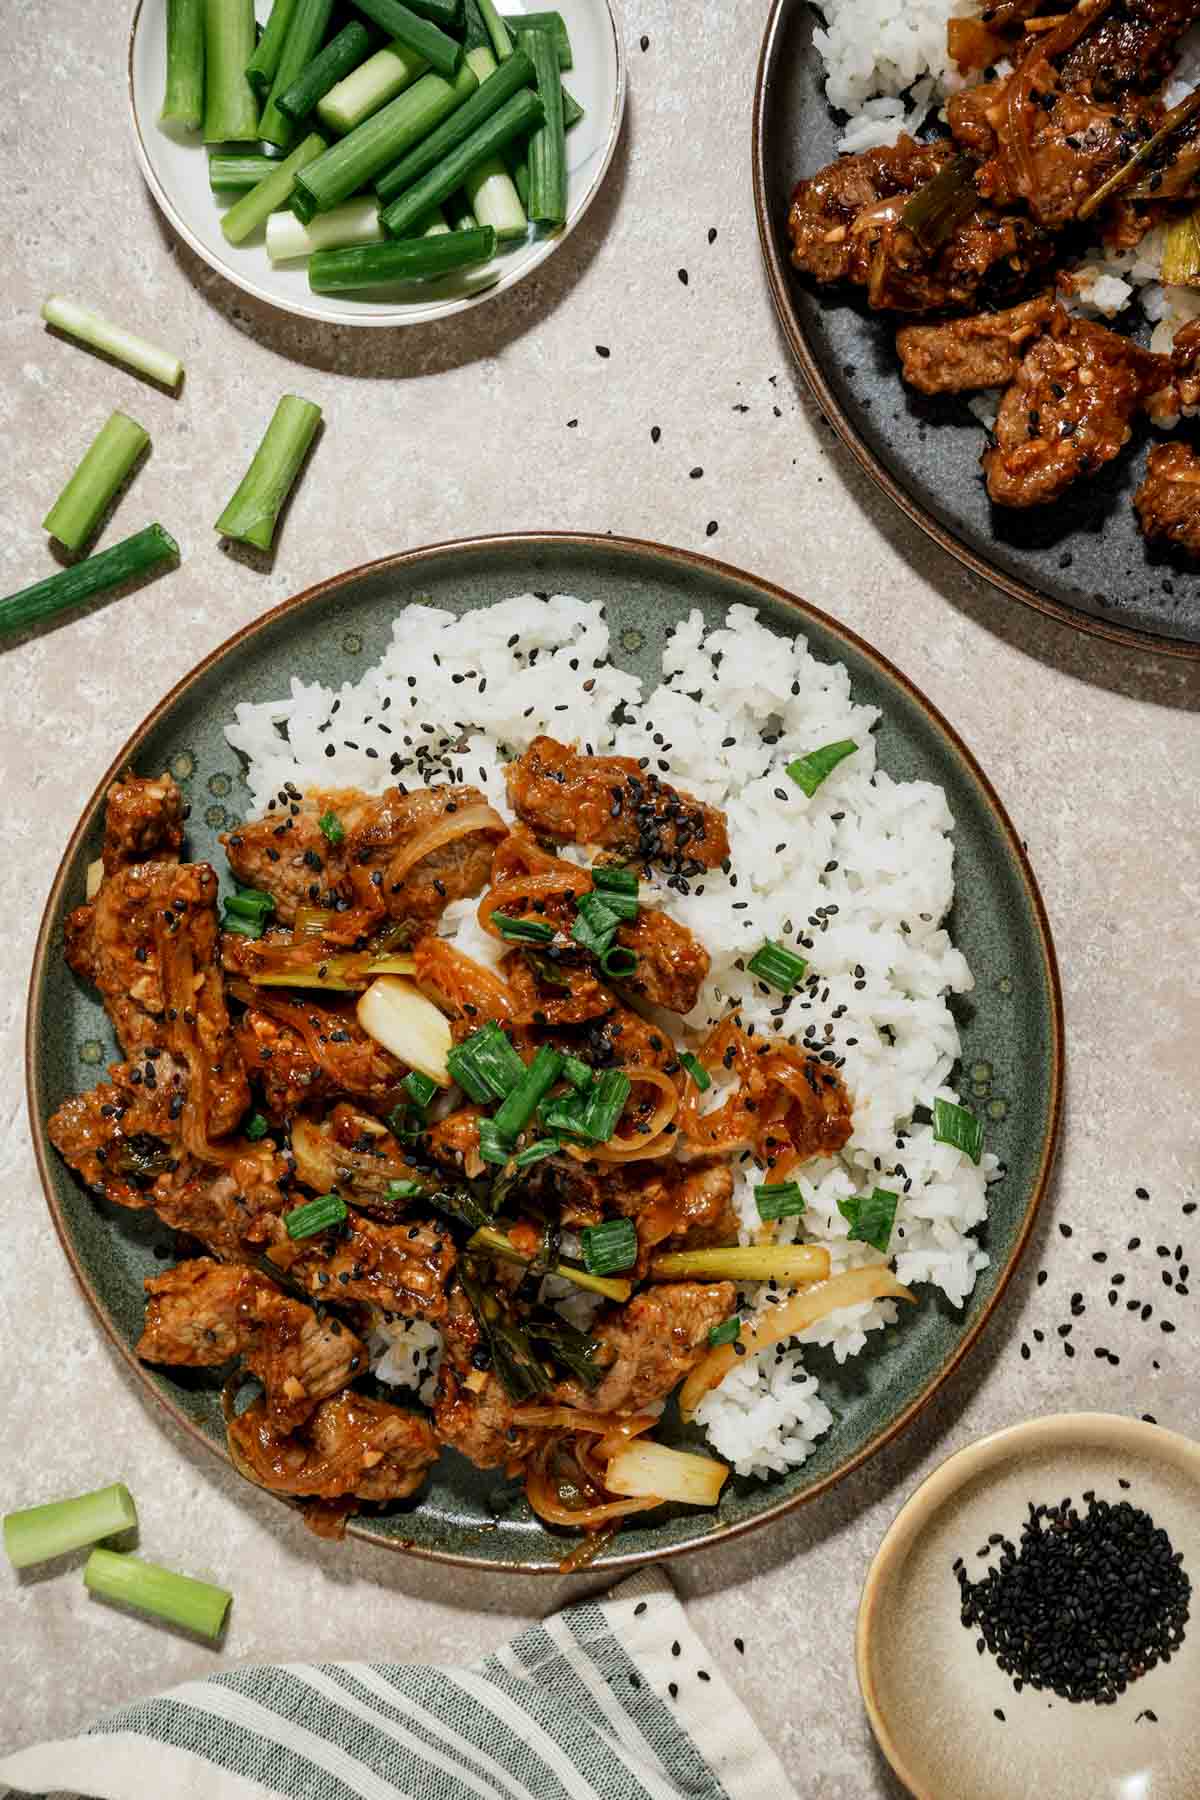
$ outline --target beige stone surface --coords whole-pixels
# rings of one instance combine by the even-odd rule
[[[0,1505],[5,1509],[123,1475],[142,1501],[145,1550],[233,1582],[235,1622],[221,1654],[88,1603],[74,1570],[18,1579],[0,1568],[0,1747],[73,1730],[110,1705],[236,1659],[364,1656],[469,1659],[568,1595],[568,1584],[451,1572],[381,1552],[316,1543],[293,1518],[183,1439],[119,1366],[76,1289],[46,1218],[29,1146],[19,1057],[25,982],[39,912],[63,843],[98,775],[149,706],[204,653],[287,594],[368,557],[461,534],[530,526],[613,530],[710,550],[799,591],[871,639],[943,708],[984,762],[1029,844],[1058,939],[1068,1014],[1069,1115],[1058,1179],[1024,1272],[970,1363],[904,1439],[829,1496],[778,1527],[675,1566],[695,1623],[811,1800],[892,1794],[860,1711],[851,1656],[854,1613],[862,1574],[888,1520],[922,1475],[972,1435],[1036,1412],[1082,1407],[1146,1413],[1187,1432],[1199,1428],[1197,1299],[1166,1292],[1153,1246],[1181,1244],[1200,1273],[1200,1219],[1180,1216],[1196,1189],[1197,950],[1200,667],[1088,640],[1014,605],[927,544],[853,469],[805,398],[776,325],[759,264],[749,180],[749,112],[763,0],[629,0],[630,117],[607,188],[582,231],[526,286],[444,327],[387,333],[319,329],[258,307],[213,275],[175,240],[140,183],[122,98],[128,7],[119,0],[50,9],[7,0],[0,91],[6,237],[0,309],[0,587],[11,592],[51,566],[38,523],[89,433],[115,405],[129,409],[152,431],[155,449],[105,541],[159,517],[184,544],[184,567],[139,600],[121,599],[0,654],[0,919],[4,919],[0,1001]],[[297,389],[323,405],[327,425],[267,568],[221,550],[211,525],[282,390]],[[37,308],[56,289],[78,295],[176,345],[190,373],[176,400],[44,333]],[[1087,1301],[1068,1360],[1055,1331],[1077,1289]],[[1106,1304],[1107,1274],[1129,1270],[1117,1304]],[[1155,1305],[1148,1324],[1125,1306],[1127,1295]]]

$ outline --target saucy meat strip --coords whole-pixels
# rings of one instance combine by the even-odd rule
[[[170,1077],[145,1084],[145,1063],[112,1064],[108,1080],[65,1101],[49,1119],[47,1129],[53,1145],[92,1191],[115,1204],[137,1209],[155,1206],[157,1193],[168,1194],[180,1184],[180,1164],[185,1156],[176,1134],[183,1075],[172,1066]]]
[[[595,1318],[591,1330],[603,1345],[597,1362],[607,1370],[600,1385],[590,1392],[572,1381],[557,1389],[563,1403],[604,1413],[632,1413],[666,1397],[708,1351],[708,1331],[730,1315],[737,1301],[733,1282],[705,1283],[663,1283],[645,1289],[623,1306],[606,1308]]]
[[[301,1107],[341,1094],[369,1100],[383,1108],[394,1105],[407,1068],[365,1032],[356,1017],[353,1000],[341,1003],[291,1000],[273,996],[259,996],[244,1012],[236,1028],[237,1047],[248,1076],[260,1083],[267,1114],[281,1121]]]
[[[1086,88],[1100,98],[1131,88],[1155,89],[1170,72],[1174,59],[1172,53],[1177,37],[1200,16],[1200,0],[1122,0],[1068,51],[1060,66],[1060,78],[1066,87]]]
[[[440,1320],[447,1310],[445,1290],[458,1257],[447,1229],[436,1222],[409,1220],[397,1225],[383,1225],[351,1212],[344,1224],[335,1231],[304,1242],[296,1257],[283,1248],[271,1258],[287,1268],[290,1279],[301,1284],[318,1300],[371,1304],[384,1313]]]
[[[1055,310],[1051,298],[1042,296],[1008,309],[930,325],[905,325],[896,334],[904,381],[927,395],[1007,386],[1017,375],[1028,341],[1042,331]]]
[[[110,787],[107,797],[102,858],[105,877],[111,877],[128,864],[178,861],[182,843],[185,808],[181,792],[169,772],[155,778],[139,778],[129,771]]]
[[[214,1367],[239,1354],[265,1387],[264,1411],[274,1426],[289,1431],[302,1423],[320,1400],[340,1391],[367,1362],[364,1344],[336,1319],[319,1320],[313,1309],[287,1295],[256,1270],[196,1258],[145,1282],[148,1299],[145,1325],[136,1353],[144,1361],[174,1366]]]
[[[389,1217],[397,1210],[388,1197],[392,1184],[411,1180],[415,1175],[397,1138],[377,1119],[346,1102],[339,1102],[322,1121],[306,1115],[295,1116],[292,1123],[292,1149],[299,1180],[318,1193],[336,1190],[354,1206]]]
[[[538,736],[520,758],[507,766],[506,775],[510,805],[535,834],[557,843],[573,842],[607,848],[635,860],[664,863],[683,873],[698,873],[718,866],[730,856],[724,814],[644,770],[636,759],[617,756],[585,756],[547,736]]]
[[[540,1443],[545,1434],[518,1427],[514,1421],[514,1407],[497,1375],[490,1372],[478,1325],[461,1287],[456,1286],[450,1293],[448,1312],[443,1323],[444,1353],[439,1370],[433,1404],[434,1421],[439,1440],[460,1452],[480,1469],[503,1468],[514,1473]]]
[[[1145,475],[1133,500],[1143,533],[1150,539],[1165,539],[1200,558],[1200,457],[1190,446],[1177,442],[1157,446],[1150,451]]]
[[[415,1413],[349,1391],[319,1403],[299,1431],[283,1433],[272,1421],[263,1400],[257,1401],[227,1424],[230,1450],[237,1468],[271,1492],[333,1500],[352,1495],[368,1501],[405,1500],[421,1486],[438,1453],[438,1442],[428,1420]]]

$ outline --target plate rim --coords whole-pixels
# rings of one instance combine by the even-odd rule
[[[626,110],[628,84],[625,40],[618,0],[603,0],[613,37],[616,66],[616,85],[608,133],[596,170],[574,217],[569,217],[561,231],[543,239],[527,262],[515,267],[479,292],[437,304],[437,310],[394,310],[385,314],[331,316],[310,300],[284,300],[222,260],[194,234],[155,171],[144,140],[134,92],[134,50],[139,22],[146,0],[135,0],[130,22],[126,63],[127,105],[136,161],[147,188],[169,226],[214,273],[273,309],[329,327],[396,329],[416,325],[435,325],[507,291],[544,264],[580,225],[605,182],[621,137]]]
[[[766,122],[768,91],[778,54],[778,39],[785,16],[798,0],[773,0],[763,35],[755,79],[751,135],[752,182],[759,241],[771,295],[782,330],[812,396],[862,470],[871,477],[897,507],[930,538],[972,572],[1030,608],[1083,633],[1131,650],[1152,651],[1186,660],[1200,661],[1200,644],[1094,617],[1049,595],[980,556],[915,497],[864,440],[826,378],[791,301],[788,271],[780,255],[767,198],[766,153]]]
[[[850,627],[771,580],[702,553],[649,540],[600,532],[546,530],[472,535],[387,554],[320,580],[248,622],[210,651],[168,690],[127,738],[86,800],[61,856],[42,910],[26,997],[24,1048],[27,1111],[38,1173],[51,1218],[71,1270],[107,1336],[140,1385],[198,1443],[231,1467],[227,1449],[213,1441],[153,1379],[121,1336],[83,1266],[70,1235],[53,1180],[35,1026],[38,999],[52,947],[53,923],[74,859],[110,784],[137,752],[144,738],[212,668],[269,626],[350,584],[385,571],[404,577],[445,553],[485,557],[501,547],[525,550],[564,548],[654,563],[748,585],[797,616],[800,627],[812,622],[849,646],[916,704],[958,757],[988,804],[1023,886],[1041,951],[1041,971],[1049,999],[1047,1118],[1033,1183],[1011,1250],[995,1288],[977,1316],[907,1406],[838,1467],[802,1493],[784,1496],[752,1517],[726,1525],[699,1523],[696,1536],[688,1542],[601,1558],[595,1566],[608,1576],[696,1552],[754,1531],[827,1493],[905,1431],[956,1371],[992,1319],[1026,1252],[1060,1148],[1065,1076],[1064,1001],[1057,956],[1046,907],[1027,852],[997,790],[958,731],[901,670]],[[351,1518],[346,1532],[358,1540],[446,1565],[505,1574],[560,1574],[557,1562],[499,1562],[414,1543],[402,1537],[381,1537]]]

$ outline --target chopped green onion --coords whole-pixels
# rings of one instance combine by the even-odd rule
[[[599,956],[599,965],[604,974],[615,980],[625,979],[635,974],[638,966],[638,958],[634,952],[619,945],[613,945]]]
[[[318,250],[347,247],[367,243],[383,241],[384,233],[378,218],[378,209],[373,196],[364,196],[344,203],[328,212],[316,214],[306,226],[290,209],[271,214],[267,221],[265,243],[268,257],[273,264],[309,257]]]
[[[554,927],[535,919],[518,918],[496,911],[491,914],[491,920],[506,941],[545,944],[551,942],[556,934]]]
[[[531,1166],[559,1152],[562,1144],[556,1137],[540,1139],[522,1149],[514,1159],[517,1166],[522,1168]]]
[[[594,868],[590,871],[594,889],[603,894],[611,906],[610,896],[618,895],[636,900],[639,892],[639,882],[635,872],[625,868],[605,865]],[[632,916],[623,913],[623,917]]]
[[[163,104],[159,116],[160,123],[176,125],[187,130],[197,130],[202,123],[204,96],[204,0],[166,0],[166,73]]]
[[[268,1134],[268,1121],[261,1113],[255,1112],[248,1118],[243,1127],[244,1135],[252,1141],[260,1141]]]
[[[469,65],[479,84],[476,90],[429,134],[421,139],[377,178],[374,185],[381,203],[389,204],[414,186],[498,110],[511,95],[533,83],[533,70],[528,58],[521,53],[495,74],[481,75],[474,59],[469,59]],[[480,52],[488,58],[492,71],[497,68],[489,53]]]
[[[134,535],[0,601],[0,636],[37,624],[88,599],[107,588],[147,574],[166,563],[178,561],[179,547],[173,538],[157,523]]]
[[[440,1090],[436,1082],[419,1070],[412,1070],[401,1084],[418,1107],[425,1110]]]
[[[302,1239],[316,1234],[344,1221],[348,1217],[345,1203],[336,1192],[330,1192],[284,1214],[285,1227],[291,1239]]]
[[[848,1238],[866,1243],[886,1254],[889,1246],[898,1203],[898,1194],[887,1190],[875,1189],[871,1194],[838,1201],[838,1209],[851,1226]]]
[[[631,1084],[629,1077],[621,1070],[611,1069],[604,1072],[596,1081],[584,1099],[583,1112],[584,1133],[595,1142],[605,1142],[612,1137],[630,1094]]]
[[[584,1262],[589,1273],[599,1276],[611,1275],[636,1264],[638,1250],[636,1229],[632,1219],[620,1218],[606,1221],[599,1225],[585,1228],[581,1234]]]
[[[395,1107],[387,1117],[386,1124],[394,1136],[401,1141],[411,1141],[422,1136],[426,1129],[426,1120],[422,1111],[409,1104],[400,1104]]]
[[[327,146],[325,140],[317,132],[311,132],[284,159],[273,162],[268,171],[256,186],[240,196],[221,218],[221,230],[227,242],[235,245],[240,244],[266,223],[269,217],[288,202],[296,174],[323,154]]]
[[[504,1099],[525,1076],[526,1065],[496,1021],[490,1021],[467,1041],[465,1046],[472,1050],[477,1068],[497,1099]]]
[[[537,94],[542,106],[541,124],[535,124],[528,141],[529,191],[527,210],[531,221],[557,229],[566,222],[568,197],[564,113],[558,54],[553,37],[548,30],[519,31],[520,45],[527,53],[535,71]]]
[[[560,68],[567,71],[573,67],[572,48],[567,27],[561,13],[548,10],[544,11],[532,11],[515,16],[510,22],[519,30],[546,30],[555,46]]]
[[[392,37],[427,60],[431,67],[445,77],[452,77],[457,73],[462,57],[462,46],[435,25],[396,0],[353,0],[357,9]]]
[[[298,396],[286,393],[281,399],[241,483],[216,522],[215,529],[228,537],[267,551],[271,546],[280,510],[295,481],[321,419],[321,407]]]
[[[542,1124],[548,1130],[560,1136],[583,1138],[588,1136],[585,1114],[586,1100],[583,1094],[574,1093],[559,1097],[543,1104],[538,1115]]]
[[[229,1591],[209,1583],[184,1576],[138,1558],[98,1548],[91,1553],[83,1574],[88,1591],[214,1640],[220,1635],[233,1596]]]
[[[524,1129],[551,1088],[560,1077],[563,1059],[560,1052],[543,1043],[538,1049],[531,1063],[525,1068],[521,1078],[508,1094],[495,1115],[494,1124],[501,1136],[511,1139]]]
[[[389,1202],[393,1202],[417,1197],[425,1193],[424,1184],[412,1177],[400,1180],[393,1180],[388,1183],[385,1193],[385,1197]]]
[[[465,1043],[451,1048],[446,1057],[447,1072],[470,1099],[481,1104],[489,1104],[494,1098],[490,1086],[476,1070]]]
[[[800,1216],[805,1211],[805,1201],[799,1185],[795,1181],[759,1185],[755,1191],[756,1204],[760,1219],[767,1221]]]
[[[137,1525],[136,1509],[127,1488],[120,1482],[75,1498],[29,1507],[6,1515],[3,1522],[4,1546],[11,1564],[22,1569],[132,1529]]]
[[[176,388],[183,374],[183,363],[169,352],[105,319],[91,309],[62,296],[52,294],[43,304],[40,315],[48,325],[67,334],[83,344],[123,363],[168,388]]]
[[[604,890],[599,894],[606,908],[621,922],[633,922],[638,917],[639,905],[637,896],[622,892],[612,892]]]
[[[784,993],[790,993],[805,973],[807,966],[805,960],[774,940],[767,940],[747,964],[747,970],[759,980]]]
[[[105,512],[151,440],[142,426],[121,411],[114,411],[97,434],[43,521],[43,528],[67,548],[78,551],[93,536]]]
[[[295,124],[303,121],[335,86],[364,62],[371,48],[371,40],[364,26],[354,20],[336,34],[300,71],[289,85],[277,95],[276,104],[280,113]]]
[[[408,87],[429,69],[425,59],[396,42],[380,50],[348,75],[318,103],[317,111],[320,121],[343,137]]]
[[[929,256],[941,247],[978,203],[975,181],[976,167],[970,158],[959,155],[940,167],[929,181],[917,188],[905,204],[901,217],[902,226],[912,234],[923,251]]]
[[[221,920],[221,928],[224,932],[256,940],[263,936],[264,926],[261,918],[250,918],[226,913]]]
[[[593,1071],[589,1065],[577,1057],[567,1054],[563,1058],[562,1074],[572,1088],[579,1092],[583,1092],[591,1085],[593,1078]]]
[[[599,958],[611,947],[620,920],[603,896],[593,891],[582,895],[577,904],[577,918],[573,926],[571,935],[583,948]]]
[[[708,1071],[696,1056],[690,1052],[681,1052],[677,1058],[701,1092],[707,1091],[712,1086],[712,1078]]]
[[[789,776],[809,797],[813,796],[834,768],[858,749],[858,744],[852,740],[842,740],[827,744],[787,764],[786,771]]]
[[[950,1145],[965,1153],[976,1165],[980,1162],[984,1141],[984,1125],[968,1108],[937,1098],[934,1102],[934,1139]]]
[[[478,0],[478,8],[491,41],[493,49],[498,60],[502,63],[512,56],[514,49],[513,39],[504,19],[499,13],[493,0]]]
[[[278,159],[258,153],[210,151],[208,158],[209,186],[214,195],[243,194],[257,186],[278,164]]]
[[[513,1145],[511,1137],[500,1130],[495,1119],[484,1117],[478,1119],[479,1153],[483,1161],[493,1165],[504,1166],[513,1156]]]
[[[227,897],[224,903],[226,910],[240,916],[262,921],[271,916],[275,909],[275,900],[270,894],[249,888],[239,888],[235,894]]]
[[[395,287],[437,279],[490,262],[496,250],[496,234],[492,228],[427,233],[423,226],[419,236],[399,242],[375,243],[316,252],[310,259],[308,269],[310,289],[319,293],[335,293],[366,288]]]
[[[247,79],[256,93],[265,98],[274,81],[297,0],[273,0],[270,16],[245,70]]]
[[[739,1338],[741,1331],[741,1320],[739,1315],[735,1314],[720,1324],[709,1329],[708,1344],[711,1349],[734,1342]]]
[[[340,819],[331,810],[327,810],[318,820],[318,827],[327,841],[333,846],[338,846],[344,841],[345,831]]]
[[[318,53],[323,42],[332,12],[333,0],[296,0],[274,78],[259,120],[258,137],[284,150],[291,148],[295,134],[295,122],[279,106],[280,97],[306,69]]]
[[[245,73],[255,51],[255,24],[253,0],[205,0],[205,105],[203,125],[204,142],[211,143],[254,141],[258,136],[258,100]]]
[[[298,177],[290,205],[306,223],[315,213],[327,211],[354,195],[427,134],[477,90],[478,82],[471,70],[464,66],[451,83],[431,70],[366,118]]]
[[[422,215],[451,196],[481,163],[533,128],[542,116],[542,103],[529,89],[523,88],[511,94],[497,110],[479,124],[418,181],[386,206],[381,215],[383,226],[391,236],[402,239],[415,233]],[[503,82],[503,71],[483,84],[482,92],[485,97],[493,82]],[[476,79],[468,66],[463,72]]]
[[[564,130],[568,131],[575,125],[581,121],[585,115],[585,109],[581,105],[564,85],[562,91],[564,122]]]

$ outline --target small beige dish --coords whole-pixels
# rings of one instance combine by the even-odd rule
[[[1054,1504],[1093,1489],[1098,1498],[1142,1507],[1167,1531],[1194,1583],[1200,1576],[1200,1445],[1175,1433],[1118,1415],[1079,1413],[1045,1417],[992,1434],[952,1456],[912,1496],[890,1527],[869,1570],[857,1619],[857,1670],[866,1708],[882,1752],[916,1800],[1195,1800],[1200,1793],[1200,1736],[1196,1731],[1200,1668],[1200,1615],[1194,1615],[1179,1653],[1138,1680],[1113,1705],[1073,1704],[1046,1690],[1016,1692],[989,1653],[977,1654],[974,1632],[961,1625],[959,1589],[952,1565],[962,1555],[973,1578],[992,1564],[975,1556],[993,1531],[1018,1542],[1028,1502]]]

